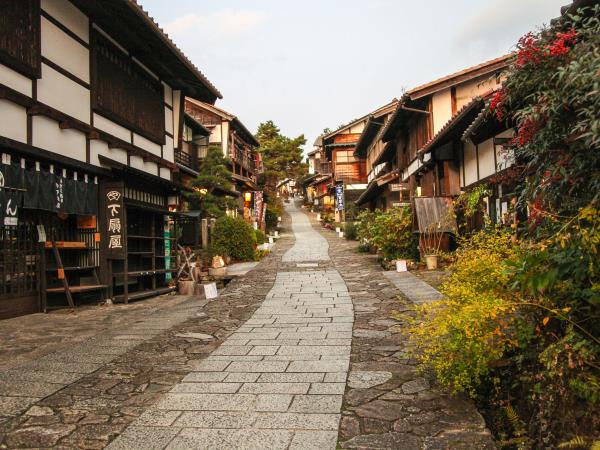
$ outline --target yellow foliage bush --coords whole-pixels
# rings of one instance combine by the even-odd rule
[[[514,293],[509,290],[509,276],[504,269],[503,262],[517,255],[520,249],[512,243],[510,232],[499,229],[481,231],[464,240],[458,251],[449,276],[440,287],[446,299],[419,307],[415,321],[410,329],[411,338],[416,345],[417,355],[426,368],[432,369],[441,383],[453,390],[475,394],[475,389],[487,376],[491,368],[509,352],[518,347],[528,338],[529,332],[515,310]]]

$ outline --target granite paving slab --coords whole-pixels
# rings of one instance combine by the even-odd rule
[[[131,448],[138,430],[144,427],[155,427],[160,430],[171,430],[171,434],[159,431],[160,442],[170,449],[208,448],[213,449],[335,449],[343,395],[350,361],[353,306],[345,282],[337,271],[307,263],[278,271],[273,285],[254,314],[205,359],[192,364],[189,373],[136,421],[109,448]],[[327,241],[313,229],[304,213],[290,205],[289,210],[296,244],[283,255],[282,262],[320,261],[329,259]]]

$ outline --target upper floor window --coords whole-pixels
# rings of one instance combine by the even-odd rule
[[[354,157],[353,150],[338,150],[336,153],[336,162],[339,163],[349,163],[356,162],[356,158]]]
[[[39,0],[0,0],[0,63],[4,64],[30,78],[39,78],[41,74],[41,46],[40,35],[41,21]]]
[[[98,32],[92,33],[92,100],[94,110],[116,122],[159,144],[165,144],[165,135],[164,93],[162,84],[143,69],[129,56]]]

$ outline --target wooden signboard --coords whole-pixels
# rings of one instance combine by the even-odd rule
[[[103,193],[103,200],[105,220],[106,239],[104,239],[106,247],[106,254],[109,259],[125,259],[126,220],[126,216],[123,199],[124,195],[124,187],[123,183],[108,183],[104,186]]]
[[[95,215],[91,215],[93,216],[78,216],[77,219],[77,227],[81,229],[96,229],[97,224],[97,220]]]
[[[397,183],[393,184],[390,184],[390,189],[392,192],[396,192],[406,190],[408,190],[408,183]]]

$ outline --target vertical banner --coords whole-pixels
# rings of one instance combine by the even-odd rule
[[[345,209],[344,200],[344,189],[343,185],[339,184],[335,186],[336,205],[336,209],[339,211],[343,211]]]
[[[107,183],[104,188],[103,197],[105,205],[105,210],[107,237],[104,240],[107,252],[108,259],[125,259],[124,239],[126,239],[126,232],[125,213],[123,200],[124,192],[124,187],[123,183]]]
[[[165,220],[163,231],[163,235],[165,239],[163,249],[165,255],[171,255],[171,247],[172,243],[170,239],[171,236],[169,224],[170,220]],[[166,256],[165,261],[165,269],[171,269],[171,258]],[[172,281],[172,275],[169,271],[165,275],[166,281]]]
[[[258,223],[258,228],[262,230],[262,220],[263,198],[263,192],[261,191],[255,191],[254,194],[254,204],[255,216],[256,220]]]

